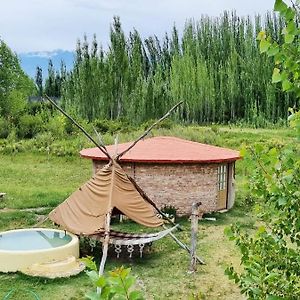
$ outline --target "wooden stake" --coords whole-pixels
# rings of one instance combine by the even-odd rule
[[[191,249],[190,253],[191,257],[191,261],[190,265],[189,270],[190,273],[194,273],[196,270],[196,265],[197,261],[196,256],[197,234],[198,230],[198,217],[199,217],[198,213],[198,209],[201,204],[202,203],[194,203],[192,204],[191,223]]]
[[[171,231],[169,234],[177,244],[185,250],[190,254],[191,253],[191,249],[184,243],[179,240]],[[201,264],[205,264],[205,263],[202,259],[197,256],[195,256],[197,261]],[[164,228],[166,228],[165,225]]]

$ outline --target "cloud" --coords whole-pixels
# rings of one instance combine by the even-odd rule
[[[264,13],[273,7],[274,0],[254,0],[250,1],[232,0],[154,0],[150,1],[142,0],[54,0],[28,0],[24,1],[14,0],[1,2],[0,19],[1,36],[15,52],[46,51],[57,49],[74,50],[77,38],[81,38],[85,32],[91,38],[95,32],[99,40],[106,48],[109,38],[109,28],[114,15],[120,16],[123,27],[127,33],[135,27],[143,37],[155,34],[161,36],[166,32],[170,31],[174,23],[181,29],[188,18],[198,19],[201,15],[206,14],[213,16],[219,16],[223,10],[230,10],[234,9],[241,15]]]

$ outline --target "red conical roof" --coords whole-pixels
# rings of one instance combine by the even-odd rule
[[[230,149],[194,142],[174,137],[162,136],[158,137],[148,138],[140,141],[128,152],[119,160],[123,162],[159,163],[214,163],[234,161],[241,158],[239,152]],[[81,150],[79,154],[83,157],[96,160],[103,160],[107,161],[109,159],[97,148],[90,148]],[[128,148],[131,144],[131,142],[118,145],[118,153],[119,153]],[[113,156],[115,152],[115,145],[111,145],[107,146],[108,152]]]

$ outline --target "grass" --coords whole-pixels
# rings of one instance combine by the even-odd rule
[[[224,270],[226,266],[233,263],[238,268],[239,256],[233,244],[224,237],[223,233],[224,227],[239,218],[247,228],[252,226],[251,215],[246,216],[238,210],[233,210],[229,213],[217,216],[217,222],[204,221],[199,224],[198,255],[207,261],[205,266],[198,266],[198,272],[191,275],[187,273],[189,258],[186,252],[177,246],[172,239],[168,237],[155,243],[142,259],[135,257],[134,259],[122,258],[118,260],[111,250],[106,267],[106,271],[121,265],[132,268],[132,273],[138,277],[138,287],[144,291],[147,299],[186,299],[190,294],[204,295],[199,299],[242,299],[238,288],[225,277]],[[41,299],[49,299],[53,300],[64,299],[84,299],[83,294],[92,288],[88,279],[84,273],[69,279],[57,279],[53,280],[38,278],[32,278],[18,273],[16,274],[0,274],[0,300],[10,290],[17,287],[20,291],[15,296],[15,300],[27,299],[22,290],[27,289],[31,290],[38,294]],[[33,225],[33,213],[18,214],[14,213],[1,213],[1,218],[6,215],[22,218],[24,227]],[[185,218],[179,221],[184,228],[184,232],[177,232],[176,235],[182,240],[189,244],[189,236],[190,224]],[[141,227],[128,221],[122,226],[124,231],[139,231]],[[94,255],[99,262],[100,249],[96,248]]]
[[[247,168],[253,168],[241,160],[237,165],[237,199],[235,208],[225,214],[215,214],[217,221],[200,221],[199,226],[198,255],[206,261],[206,265],[200,266],[195,274],[188,274],[189,258],[185,251],[179,248],[169,236],[155,243],[143,259],[137,258],[132,259],[124,258],[117,260],[114,255],[109,255],[106,271],[121,265],[132,267],[132,272],[138,279],[138,284],[148,299],[187,299],[190,294],[198,295],[198,299],[225,300],[238,300],[243,299],[237,287],[224,274],[225,266],[232,264],[239,268],[239,254],[233,243],[229,241],[223,234],[224,228],[232,223],[239,222],[246,229],[253,229],[255,225],[255,219],[252,215],[248,201],[246,189],[248,182],[244,175]],[[15,228],[30,227],[37,222],[39,215],[47,213],[89,178],[91,174],[91,162],[75,156],[58,157],[41,153],[27,152],[10,155],[0,154],[0,192],[7,192],[7,197],[0,201],[0,230],[7,230]],[[244,143],[249,144],[258,143],[294,143],[294,136],[288,129],[264,130],[259,130],[240,128],[216,128],[189,126],[175,129],[155,131],[154,134],[174,135],[189,139],[237,149]],[[84,294],[92,288],[88,279],[84,273],[69,279],[58,279],[52,280],[40,278],[32,278],[18,273],[14,274],[0,274],[0,300],[13,288],[19,289],[12,299],[17,300],[34,299],[23,290],[31,290],[37,293],[41,299],[49,299],[53,300],[64,299],[84,299]],[[189,244],[190,225],[188,220],[182,218],[180,222],[185,230],[175,234],[181,239]],[[144,230],[141,226],[128,222],[118,226],[125,230],[139,231]],[[43,207],[43,211],[36,212],[23,209]],[[93,253],[98,260],[100,255],[100,247]],[[128,134],[122,141],[132,138],[134,134]],[[53,226],[47,222],[46,226]]]
[[[87,180],[91,174],[90,161],[76,157],[64,158],[28,153],[20,153],[12,156],[4,155],[0,155],[0,168],[1,172],[0,189],[7,193],[7,197],[4,203],[0,203],[0,207],[17,208],[50,207],[54,207],[67,197],[70,193]]]

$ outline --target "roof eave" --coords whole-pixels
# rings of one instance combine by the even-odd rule
[[[140,163],[144,163],[171,164],[198,164],[219,163],[226,163],[233,162],[242,158],[240,155],[239,157],[235,157],[222,159],[201,160],[167,160],[163,159],[161,160],[141,159],[129,159],[123,158],[119,161],[123,162]],[[91,156],[84,155],[80,154],[82,156],[81,157],[98,161],[109,161],[107,157]]]

